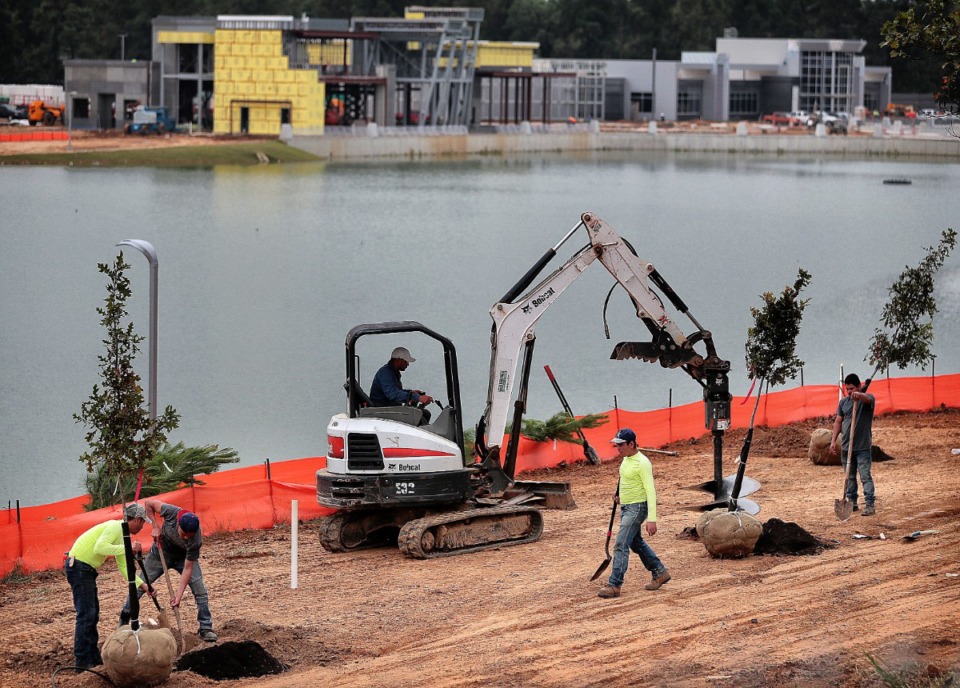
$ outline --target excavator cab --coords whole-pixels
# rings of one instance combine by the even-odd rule
[[[463,432],[456,350],[451,340],[415,321],[400,321],[358,325],[349,331],[346,338],[346,380],[344,387],[347,393],[347,415],[351,418],[380,418],[424,428],[463,447]],[[404,333],[421,333],[437,342],[442,346],[445,384],[446,404],[437,401],[442,410],[432,422],[425,422],[431,416],[416,406],[400,406],[376,407],[360,383],[359,357],[357,353],[358,343],[363,337],[381,335],[403,334]]]

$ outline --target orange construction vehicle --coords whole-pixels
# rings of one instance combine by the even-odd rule
[[[887,106],[884,114],[889,117],[901,117],[910,119],[914,119],[917,117],[917,113],[913,105],[890,103]]]
[[[40,99],[30,102],[28,110],[28,119],[31,126],[41,123],[46,126],[52,126],[58,122],[62,123],[65,110],[65,105],[53,106]]]

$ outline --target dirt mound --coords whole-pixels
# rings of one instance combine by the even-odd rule
[[[751,444],[751,455],[762,455],[772,457],[797,457],[806,456],[813,431],[819,428],[827,427],[832,424],[832,419],[820,417],[780,427],[755,426]],[[736,428],[726,433],[725,444],[729,451],[739,453],[747,432],[747,428]],[[667,445],[669,449],[681,450],[685,447],[703,444],[708,446],[712,441],[711,436],[707,435],[699,438],[692,438]]]
[[[217,680],[231,680],[282,673],[287,667],[276,659],[255,641],[241,641],[239,642],[228,642],[188,653],[178,660],[175,667],[177,671],[190,671]]]
[[[803,556],[819,554],[825,549],[833,545],[814,536],[797,524],[792,522],[785,522],[779,519],[773,518],[763,524],[763,531],[754,548],[754,554],[761,555],[794,555]]]

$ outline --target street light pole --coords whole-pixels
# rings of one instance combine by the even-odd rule
[[[120,60],[123,61],[125,60],[125,38],[129,35],[125,33],[119,35],[121,42],[121,53]]]
[[[72,126],[74,103],[73,105],[74,98],[77,92],[75,91],[71,91],[67,94],[68,100],[68,139],[67,150],[72,152]]]
[[[157,330],[158,318],[157,314],[158,260],[156,251],[151,243],[143,240],[125,240],[115,245],[120,246],[127,245],[136,248],[147,258],[150,266],[150,314],[149,337],[149,367],[148,390],[149,415],[151,422],[155,422],[157,415]]]

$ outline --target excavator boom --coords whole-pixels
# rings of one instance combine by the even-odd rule
[[[490,311],[492,319],[490,375],[486,406],[477,430],[477,450],[486,470],[495,474],[499,466],[504,475],[491,481],[492,492],[513,480],[520,424],[525,405],[526,389],[537,321],[571,284],[594,262],[599,261],[629,295],[637,314],[651,335],[650,341],[620,342],[615,346],[611,358],[619,360],[637,358],[669,368],[681,368],[703,387],[706,406],[705,426],[717,435],[730,427],[730,399],[727,376],[730,364],[717,356],[710,332],[704,329],[689,312],[687,307],[651,263],[639,258],[633,248],[604,221],[590,213],[584,213],[578,223],[527,272],[524,276]],[[561,246],[583,228],[589,237],[589,243],[553,272],[530,287]],[[688,337],[669,316],[660,297],[651,287],[651,283],[683,314],[689,318],[696,329]],[[499,446],[512,411],[513,433],[502,460]],[[521,358],[524,362],[520,378],[519,399],[512,403]],[[700,353],[693,347],[701,341],[707,351]]]

